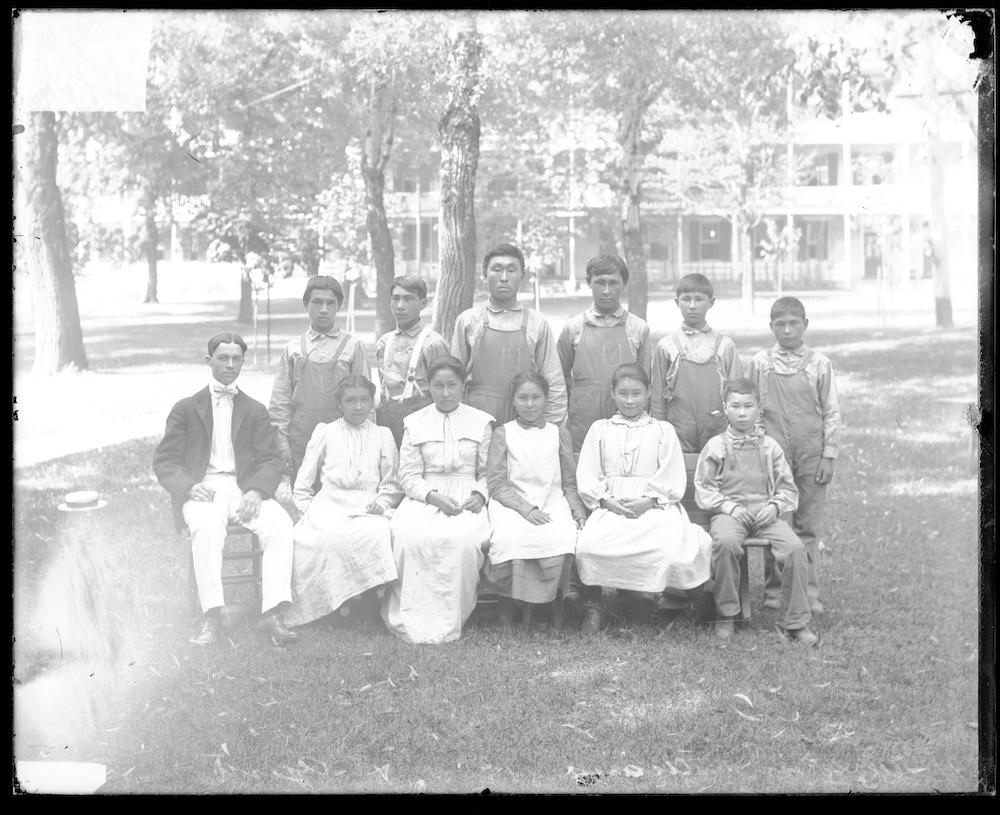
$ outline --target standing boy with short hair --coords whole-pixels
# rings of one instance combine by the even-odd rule
[[[782,297],[775,301],[770,311],[770,327],[777,341],[773,348],[756,353],[751,362],[748,375],[760,392],[765,432],[780,444],[791,467],[799,496],[798,507],[792,517],[792,527],[805,545],[810,560],[808,588],[810,604],[813,614],[823,613],[824,609],[819,597],[818,572],[818,541],[827,488],[833,478],[838,449],[841,421],[837,393],[832,364],[826,356],[804,345],[803,336],[809,324],[803,303],[795,297]],[[777,606],[779,581],[772,560],[765,554],[765,605],[771,609]]]
[[[463,362],[467,370],[465,404],[492,414],[499,425],[513,419],[511,384],[514,375],[520,371],[541,373],[548,381],[550,388],[544,412],[545,421],[560,425],[566,414],[566,389],[555,340],[547,321],[540,313],[518,303],[517,294],[525,272],[523,252],[512,244],[500,244],[489,250],[484,257],[483,272],[489,291],[489,298],[485,304],[467,309],[458,316],[451,342],[451,354]]]
[[[334,320],[343,300],[343,291],[338,281],[330,276],[317,275],[308,280],[302,299],[311,325],[303,335],[288,342],[277,365],[269,407],[272,422],[277,432],[277,443],[292,484],[303,457],[306,446],[316,425],[340,418],[340,409],[335,398],[336,389],[342,380],[351,375],[370,376],[364,341],[334,326]]]
[[[712,572],[716,607],[719,617],[715,624],[716,635],[722,639],[731,638],[735,619],[740,612],[739,585],[744,541],[750,535],[767,540],[774,555],[781,564],[781,590],[786,606],[784,627],[788,637],[808,645],[816,645],[820,639],[808,628],[811,616],[806,588],[808,561],[804,545],[780,515],[795,510],[798,497],[791,471],[779,445],[757,426],[760,404],[756,386],[745,378],[726,384],[724,402],[728,426],[724,432],[710,439],[700,453],[695,473],[695,496],[699,507],[716,512],[711,518],[712,550]]]
[[[611,418],[616,411],[610,385],[613,372],[620,364],[637,363],[649,376],[651,356],[650,330],[646,321],[624,309],[621,304],[621,297],[630,277],[625,260],[615,255],[600,255],[590,260],[586,267],[586,279],[593,296],[593,304],[583,312],[569,318],[564,325],[556,344],[568,392],[568,427],[573,443],[574,453],[578,456],[587,432],[594,420]]]
[[[401,444],[404,417],[432,403],[427,380],[427,368],[436,358],[450,354],[447,344],[440,334],[421,322],[421,312],[427,303],[427,287],[424,281],[414,275],[404,275],[394,278],[391,288],[391,304],[397,328],[381,336],[376,343],[376,360],[381,384],[379,405],[376,411],[377,424],[391,429],[397,448]]]
[[[654,350],[652,359],[650,412],[653,418],[668,421],[674,426],[684,453],[699,453],[708,440],[725,429],[726,421],[722,401],[722,392],[726,383],[742,377],[742,365],[732,339],[715,331],[707,324],[706,313],[715,303],[713,286],[705,276],[696,273],[685,275],[678,281],[675,292],[675,301],[682,314],[682,328],[661,339]]]
[[[281,614],[290,605],[293,550],[292,520],[273,497],[284,468],[265,406],[243,393],[235,384],[244,361],[247,345],[239,334],[221,333],[208,340],[209,384],[193,395],[177,402],[168,416],[164,435],[154,454],[153,468],[159,482],[171,494],[176,525],[190,529],[193,566],[203,615],[198,633],[189,641],[202,647],[218,642],[222,627],[221,610],[224,600],[221,572],[227,524],[233,519],[258,535],[263,551],[261,566],[262,617],[260,627],[277,646],[298,640],[298,634],[285,627]]]

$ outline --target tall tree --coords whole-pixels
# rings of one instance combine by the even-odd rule
[[[426,89],[431,80],[430,64],[434,57],[438,38],[430,15],[410,12],[364,12],[355,15],[343,46],[343,58],[347,68],[345,95],[352,100],[358,131],[362,136],[361,171],[366,193],[366,220],[376,274],[376,335],[383,333],[394,327],[390,298],[391,283],[395,275],[395,258],[385,201],[386,173],[398,138],[397,123],[406,121],[405,141],[426,144],[430,121]]]
[[[799,168],[786,166],[788,129],[786,93],[794,57],[775,15],[756,12],[707,16],[700,60],[705,70],[696,72],[689,105],[682,117],[688,124],[687,138],[679,144],[670,139],[681,163],[687,165],[688,180],[680,189],[698,191],[698,206],[711,206],[733,222],[734,249],[732,261],[740,276],[744,301],[748,310],[752,310],[754,291],[754,233],[767,211],[773,211],[780,202],[781,190]]]
[[[569,74],[573,87],[571,105],[608,114],[616,120],[617,155],[611,166],[617,194],[620,239],[630,271],[628,299],[630,311],[645,318],[648,299],[645,239],[642,212],[650,155],[662,140],[663,124],[650,115],[665,94],[675,100],[680,99],[692,82],[694,65],[690,56],[704,36],[698,15],[648,11],[557,15],[549,24],[555,37],[563,36],[563,53],[570,56]]]
[[[276,12],[200,12],[197,21],[198,38],[185,58],[202,68],[196,82],[188,88],[194,120],[200,125],[189,149],[205,181],[207,202],[201,220],[203,227],[228,249],[228,254],[243,264],[249,251],[266,257],[274,246],[289,240],[301,217],[314,212],[316,200],[340,166],[348,135],[338,79],[340,67],[333,44],[343,38],[348,16],[339,12],[285,14]],[[241,276],[240,320],[250,319],[251,289],[247,273]]]
[[[439,134],[441,150],[440,197],[440,275],[434,303],[434,328],[446,337],[450,336],[459,313],[473,304],[476,260],[475,187],[478,166],[481,134],[478,107],[481,80],[480,73],[483,46],[474,15],[464,14],[461,19],[451,50],[447,75],[449,88],[448,101],[439,123]]]
[[[27,226],[22,233],[29,244],[28,258],[34,296],[35,348],[33,372],[42,375],[50,375],[65,369],[86,369],[88,365],[82,334],[72,266],[66,233],[65,213],[61,193],[56,178],[58,164],[59,136],[55,112],[48,111],[30,112],[18,142],[20,151],[19,171],[29,218]]]

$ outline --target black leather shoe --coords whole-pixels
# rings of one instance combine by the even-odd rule
[[[189,639],[189,643],[202,647],[210,646],[216,643],[219,639],[221,631],[221,621],[218,615],[210,613],[203,615],[197,633]]]
[[[272,613],[265,616],[260,622],[259,627],[264,634],[269,637],[272,643],[277,646],[284,646],[295,642],[299,640],[299,636],[298,632],[288,629],[276,613]]]

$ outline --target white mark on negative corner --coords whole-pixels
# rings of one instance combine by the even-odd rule
[[[88,11],[73,10],[57,11],[26,9],[14,23],[21,28],[20,47],[15,55],[19,67],[18,102],[25,111],[54,110],[77,111],[146,111],[146,80],[152,29],[156,18],[154,12]]]

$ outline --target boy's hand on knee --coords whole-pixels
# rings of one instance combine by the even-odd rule
[[[753,514],[750,510],[743,506],[739,506],[731,512],[733,518],[745,526],[748,527],[754,524],[755,518]]]
[[[254,520],[258,515],[261,504],[261,494],[255,490],[251,489],[244,493],[240,502],[237,514],[238,520],[242,523],[246,523]]]
[[[768,503],[765,507],[758,511],[754,519],[755,528],[759,530],[771,525],[777,520],[779,512],[776,506],[772,503]]]
[[[832,481],[834,475],[835,463],[835,459],[826,457],[822,457],[815,477],[816,483],[823,485],[828,484]]]
[[[203,483],[197,483],[190,488],[188,496],[191,501],[213,502],[215,494],[214,490]]]

